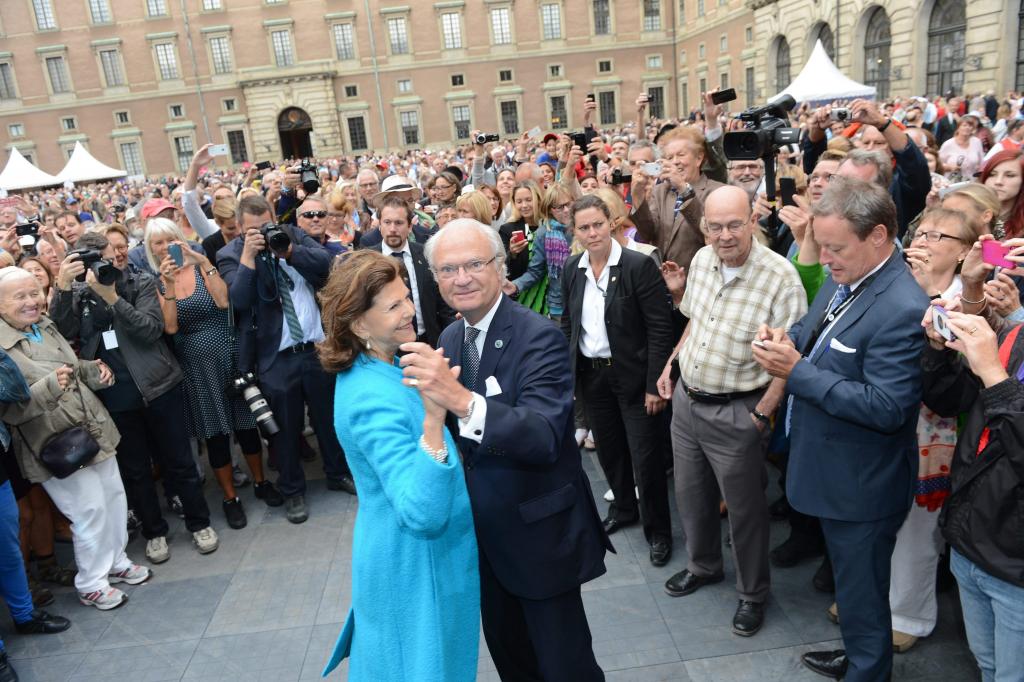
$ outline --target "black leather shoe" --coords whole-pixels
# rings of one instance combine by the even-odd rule
[[[267,480],[254,484],[253,490],[256,498],[263,500],[266,505],[270,507],[280,507],[284,502],[284,498],[274,484]]]
[[[815,589],[824,593],[835,593],[835,585],[834,576],[831,563],[827,554],[812,579],[812,584]]]
[[[357,495],[356,487],[353,478],[349,474],[340,478],[341,479],[327,479],[327,489],[333,491],[343,491],[353,495]]]
[[[18,682],[18,676],[8,659],[7,653],[5,652],[0,653],[0,682]]]
[[[240,529],[246,527],[247,523],[247,518],[241,502],[239,498],[236,497],[230,500],[222,500],[222,508],[228,525],[233,529]]]
[[[769,511],[771,519],[776,520],[780,520],[788,518],[791,507],[785,494],[769,505]]]
[[[603,526],[607,534],[610,535],[623,528],[634,525],[638,522],[637,518],[630,520],[625,520],[625,521],[609,516],[603,520]]]
[[[769,556],[771,564],[778,568],[787,568],[795,566],[803,560],[823,555],[823,548],[807,542],[791,535],[788,539],[772,550]]]
[[[15,628],[18,633],[23,634],[53,634],[62,632],[66,630],[70,627],[71,623],[67,618],[52,615],[45,611],[37,609],[34,609],[31,614],[31,619],[22,623],[15,622]]]
[[[802,655],[801,660],[804,665],[814,672],[829,678],[840,680],[844,677],[848,666],[848,661],[844,650],[809,652]]]
[[[733,619],[732,632],[737,635],[747,637],[754,635],[760,630],[764,622],[765,604],[762,602],[756,602],[739,599],[738,607]]]
[[[672,551],[672,547],[669,542],[662,540],[655,540],[650,547],[650,560],[652,565],[656,567],[662,567],[666,565],[671,557]]]
[[[665,590],[668,595],[675,597],[681,597],[692,593],[701,587],[705,585],[721,582],[724,578],[724,574],[720,574],[711,576],[699,576],[692,574],[689,570],[686,569],[672,576],[665,584]]]

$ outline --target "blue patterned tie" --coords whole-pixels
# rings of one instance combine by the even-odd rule
[[[852,292],[851,288],[848,285],[842,284],[838,286],[829,309],[830,313],[835,310],[845,302],[850,296]]]
[[[293,283],[290,277],[278,263],[275,268],[280,300],[282,307],[282,311],[291,337],[294,344],[299,344],[303,342],[304,338],[304,333],[295,309],[294,302],[291,296],[291,292]]]
[[[463,385],[472,391],[475,387],[480,363],[480,358],[476,343],[480,330],[474,327],[466,326],[465,337],[463,347],[461,371],[460,375]]]

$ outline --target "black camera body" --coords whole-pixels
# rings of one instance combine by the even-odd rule
[[[587,137],[585,133],[571,133],[570,137],[572,140],[573,145],[579,147],[583,152],[587,152],[588,142]]]
[[[248,407],[255,417],[258,426],[263,436],[268,438],[276,434],[280,431],[268,402],[259,387],[254,374],[250,372],[236,377],[233,383],[233,388],[246,402]]]
[[[475,144],[484,144],[488,142],[497,142],[501,140],[498,134],[488,133],[478,133],[474,139]]]
[[[633,175],[625,174],[624,175],[621,168],[617,168],[612,171],[611,175],[610,184],[617,185],[631,183]]]
[[[723,143],[725,156],[731,160],[742,160],[773,159],[780,147],[799,142],[800,130],[789,126],[788,113],[796,104],[792,96],[787,95],[776,102],[745,110],[738,117],[746,123],[746,130],[725,133]]]
[[[119,272],[112,262],[104,258],[101,252],[94,249],[84,248],[69,250],[67,256],[77,255],[79,261],[85,265],[86,271],[76,277],[76,281],[84,282],[87,271],[92,271],[97,281],[101,284],[107,286],[114,284],[118,280]]]
[[[314,194],[319,190],[320,186],[317,167],[306,159],[299,166],[300,182],[306,195]]]
[[[290,235],[281,226],[271,222],[267,222],[259,228],[261,234],[264,238],[270,250],[278,254],[285,254],[292,242]]]

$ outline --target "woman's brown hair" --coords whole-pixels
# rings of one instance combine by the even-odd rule
[[[318,294],[326,339],[318,345],[318,355],[326,372],[337,373],[348,370],[359,355],[367,350],[365,342],[353,332],[352,325],[371,308],[376,297],[383,288],[400,276],[399,261],[376,251],[368,249],[352,252],[342,257],[339,264],[333,269],[327,283]]]

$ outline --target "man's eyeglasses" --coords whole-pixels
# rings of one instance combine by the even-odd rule
[[[569,202],[561,204],[552,206],[551,209],[554,212],[559,212],[567,210],[572,207],[572,202]]]
[[[455,278],[462,269],[465,273],[471,275],[475,275],[482,272],[484,268],[496,260],[497,256],[485,261],[474,260],[458,265],[444,265],[434,270],[435,275],[441,279],[448,280]]]
[[[961,238],[943,233],[938,231],[925,231],[927,232],[917,231],[914,237],[914,241],[923,237],[927,242],[939,242],[943,239],[948,239],[958,241],[963,241]]]
[[[747,223],[744,221],[736,221],[728,224],[710,223],[705,222],[708,232],[712,234],[720,234],[725,231],[729,231],[731,233],[737,233],[741,231]]]
[[[322,219],[327,217],[328,213],[329,212],[320,210],[321,211],[309,211],[303,212],[299,215],[306,219],[313,219],[318,218]]]

